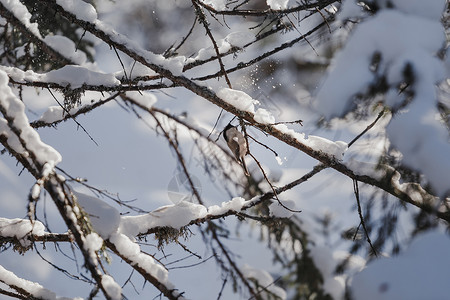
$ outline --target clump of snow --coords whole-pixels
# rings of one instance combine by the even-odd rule
[[[128,91],[130,92],[126,92],[126,96],[130,98],[139,105],[145,108],[150,109],[151,109],[153,105],[157,102],[157,100],[156,96],[152,93],[147,92],[143,91],[144,92],[132,91]]]
[[[101,249],[101,248],[103,244],[103,240],[97,233],[93,232],[92,232],[85,237],[84,243],[83,245],[85,249],[89,254],[90,258],[90,263],[94,265],[98,265],[98,262],[96,252]]]
[[[222,88],[217,92],[217,96],[222,99],[226,102],[240,110],[255,114],[255,105],[260,102],[254,99],[244,92],[227,88]]]
[[[264,288],[260,290],[263,297],[266,296],[270,299],[274,296],[278,299],[286,299],[287,295],[285,291],[281,288],[275,285],[273,277],[266,271],[262,270],[256,269],[246,264],[241,268],[242,275],[247,278],[257,281],[259,286]]]
[[[254,115],[254,120],[259,123],[266,124],[271,124],[275,123],[275,118],[270,112],[265,109],[259,107]]]
[[[145,233],[148,229],[161,226],[169,226],[175,228],[180,228],[189,224],[190,221],[199,218],[205,217],[207,213],[207,210],[205,206],[185,201],[181,201],[178,203],[161,207],[156,210],[144,215],[136,216],[123,216],[118,231],[130,237],[133,237],[140,233]]]
[[[91,223],[95,231],[104,239],[108,238],[111,234],[117,231],[121,220],[119,211],[105,202],[100,199],[81,193],[73,191],[73,193],[76,197],[76,199],[79,204],[88,215],[89,215]]]
[[[5,110],[8,118],[12,120],[12,124],[16,129],[20,131],[20,137],[28,151],[31,151],[34,155],[36,159],[42,166],[47,163],[51,169],[62,160],[61,156],[56,150],[42,142],[39,135],[29,124],[29,120],[25,113],[25,106],[22,101],[15,96],[8,84],[8,76],[4,71],[0,70],[0,96],[0,107]],[[8,137],[8,143],[16,152],[21,153],[26,156],[28,155],[23,148],[22,143],[11,130],[8,123],[5,119],[0,118],[0,134],[3,134]]]
[[[212,6],[214,9],[219,10],[225,10],[226,8],[227,0],[203,0],[202,2],[205,4]]]
[[[140,233],[145,233],[151,228],[167,226],[177,229],[187,225],[194,220],[211,216],[224,214],[229,211],[239,211],[249,202],[240,197],[236,197],[229,201],[223,202],[220,206],[215,205],[208,207],[186,201],[181,201],[176,204],[163,206],[147,214],[138,216],[122,216],[119,231],[129,237],[137,236]]]
[[[111,276],[107,275],[103,275],[102,278],[101,283],[105,290],[108,296],[113,300],[121,300],[122,298],[122,290],[120,286]]]
[[[344,154],[348,147],[347,143],[340,141],[335,142],[322,137],[309,135],[307,138],[304,133],[300,133],[293,130],[289,128],[284,124],[278,124],[273,126],[282,133],[290,136],[295,139],[299,142],[317,151],[320,151],[330,155],[334,156],[338,159],[342,159]]]
[[[0,237],[11,237],[15,238],[20,241],[21,245],[25,247],[29,246],[32,242],[27,238],[31,235],[41,236],[45,234],[45,226],[41,222],[37,221],[32,221],[23,219],[15,218],[14,219],[0,218]]]
[[[351,283],[351,287],[352,299],[358,300],[362,299],[369,300],[426,299],[447,299],[450,294],[450,286],[448,283],[450,276],[450,259],[448,254],[450,251],[450,237],[446,234],[435,232],[429,232],[416,237],[405,251],[396,257],[390,258],[383,258],[375,260],[368,264],[366,268],[354,277]]]
[[[120,85],[120,81],[111,74],[107,74],[93,71],[83,67],[74,65],[67,65],[57,70],[53,70],[49,72],[45,75],[46,82],[52,82],[57,83],[63,86],[69,86],[74,89],[80,87],[85,84],[95,85],[112,86]]]
[[[221,206],[215,205],[208,207],[207,212],[208,210],[208,215],[220,215],[226,212],[231,210],[236,212],[240,211],[246,202],[245,198],[239,197],[235,197],[230,201],[226,202],[222,202]]]
[[[85,63],[87,59],[86,54],[82,51],[76,50],[76,46],[74,42],[68,38],[64,36],[56,35],[52,36],[48,35],[43,40],[46,44],[68,59],[72,62],[76,64],[80,64],[80,65]]]
[[[33,282],[20,278],[12,272],[6,269],[0,265],[0,282],[1,282],[9,286],[14,287],[18,289],[22,292],[24,291],[29,294],[35,299],[58,300],[71,300],[69,299],[78,300],[82,300],[82,298],[75,298],[57,297],[55,293],[49,290],[44,288],[44,287],[37,283]]]
[[[289,0],[266,0],[267,5],[271,8],[271,9],[276,10],[286,9],[288,5]]]
[[[210,46],[210,47],[203,48],[199,50],[197,56],[194,58],[189,59],[188,62],[192,62],[198,60],[205,60],[216,55],[216,51],[214,47]],[[219,53],[225,53],[230,50],[232,46],[227,40],[223,39],[220,39],[216,41],[217,48]]]
[[[254,41],[256,37],[252,34],[248,32],[234,32],[227,35],[224,40],[234,47],[242,48],[246,45]]]
[[[79,0],[56,0],[56,3],[61,6],[64,10],[73,14],[79,19],[88,22],[94,22],[97,18],[97,13],[94,7],[89,3]]]

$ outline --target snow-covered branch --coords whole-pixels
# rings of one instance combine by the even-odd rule
[[[283,124],[274,126],[267,122],[257,122],[258,116],[252,109],[245,110],[232,104],[225,99],[226,95],[222,93],[222,98],[218,94],[181,75],[180,62],[183,58],[166,60],[162,57],[141,49],[126,37],[114,32],[98,19],[91,22],[87,22],[80,19],[74,14],[63,9],[52,0],[44,0],[48,3],[55,6],[56,10],[64,16],[99,38],[109,45],[118,49],[128,55],[128,56],[146,66],[180,86],[182,86],[212,103],[241,118],[272,136],[289,145],[305,153],[326,165],[355,180],[377,187],[406,202],[430,212],[428,205],[415,201],[407,192],[395,188],[389,181],[383,178],[389,178],[393,175],[386,174],[382,179],[378,178],[374,178],[368,175],[361,175],[355,170],[351,169],[339,161],[340,157],[344,151],[345,147],[324,139],[320,139],[315,140],[310,137],[307,139],[301,134],[295,132],[288,128]],[[444,215],[438,212],[437,216],[450,222],[450,216]]]

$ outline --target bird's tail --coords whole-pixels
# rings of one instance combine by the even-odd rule
[[[242,166],[244,170],[244,172],[246,176],[250,176],[249,172],[248,171],[244,158],[242,157],[240,160]]]

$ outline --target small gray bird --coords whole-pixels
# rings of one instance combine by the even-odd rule
[[[243,167],[246,176],[250,176],[247,168],[245,162],[244,158],[247,153],[247,145],[246,140],[241,132],[236,128],[238,127],[228,124],[223,131],[223,135],[226,142],[228,146],[234,155],[239,164]]]

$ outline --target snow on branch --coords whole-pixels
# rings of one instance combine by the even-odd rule
[[[42,38],[37,24],[30,21],[31,15],[25,6],[18,0],[2,0],[0,3],[0,15],[17,28],[38,47],[46,52],[50,57],[55,58],[55,60],[64,64],[83,64],[86,60],[86,56],[83,52],[79,51],[76,52],[74,43],[68,38],[61,36],[49,36]]]
[[[42,177],[46,177],[62,159],[61,155],[52,147],[43,143],[38,134],[30,125],[27,117],[25,113],[25,105],[14,94],[8,84],[8,77],[5,72],[0,70],[0,100],[0,110],[4,118],[0,118],[0,136],[4,136],[6,139],[4,142],[17,153],[21,154],[24,158],[29,157],[33,163],[37,163],[36,168]]]
[[[254,113],[250,111],[243,111],[230,104],[224,99],[218,97],[216,93],[181,75],[183,56],[176,59],[166,60],[162,57],[142,49],[133,42],[124,36],[117,33],[98,20],[92,23],[86,22],[77,18],[75,14],[66,11],[59,6],[52,0],[44,0],[55,6],[57,11],[66,17],[70,20],[104,41],[109,45],[118,49],[137,61],[153,70],[157,73],[167,78],[176,84],[182,86],[216,105],[245,120],[256,127],[287,144],[305,153],[345,175],[351,178],[364,183],[375,186],[387,192],[404,201],[419,207],[423,205],[414,201],[408,193],[397,189],[388,182],[365,175],[359,175],[344,164],[339,161],[340,155],[336,157],[343,148],[344,144],[334,144],[326,140],[321,138],[305,143],[306,138],[286,128],[283,124],[274,126],[269,124],[263,124],[256,122]],[[439,216],[444,218],[450,222],[450,217]],[[315,146],[325,146],[325,148],[312,148]],[[331,149],[331,154],[326,151]]]
[[[80,300],[83,298],[75,298],[57,297],[55,293],[45,288],[39,284],[19,277],[12,272],[6,269],[0,265],[0,281],[16,291],[18,294],[14,296],[16,294],[4,290],[5,294],[8,295],[19,298],[47,300]],[[0,288],[0,295],[3,290]]]

